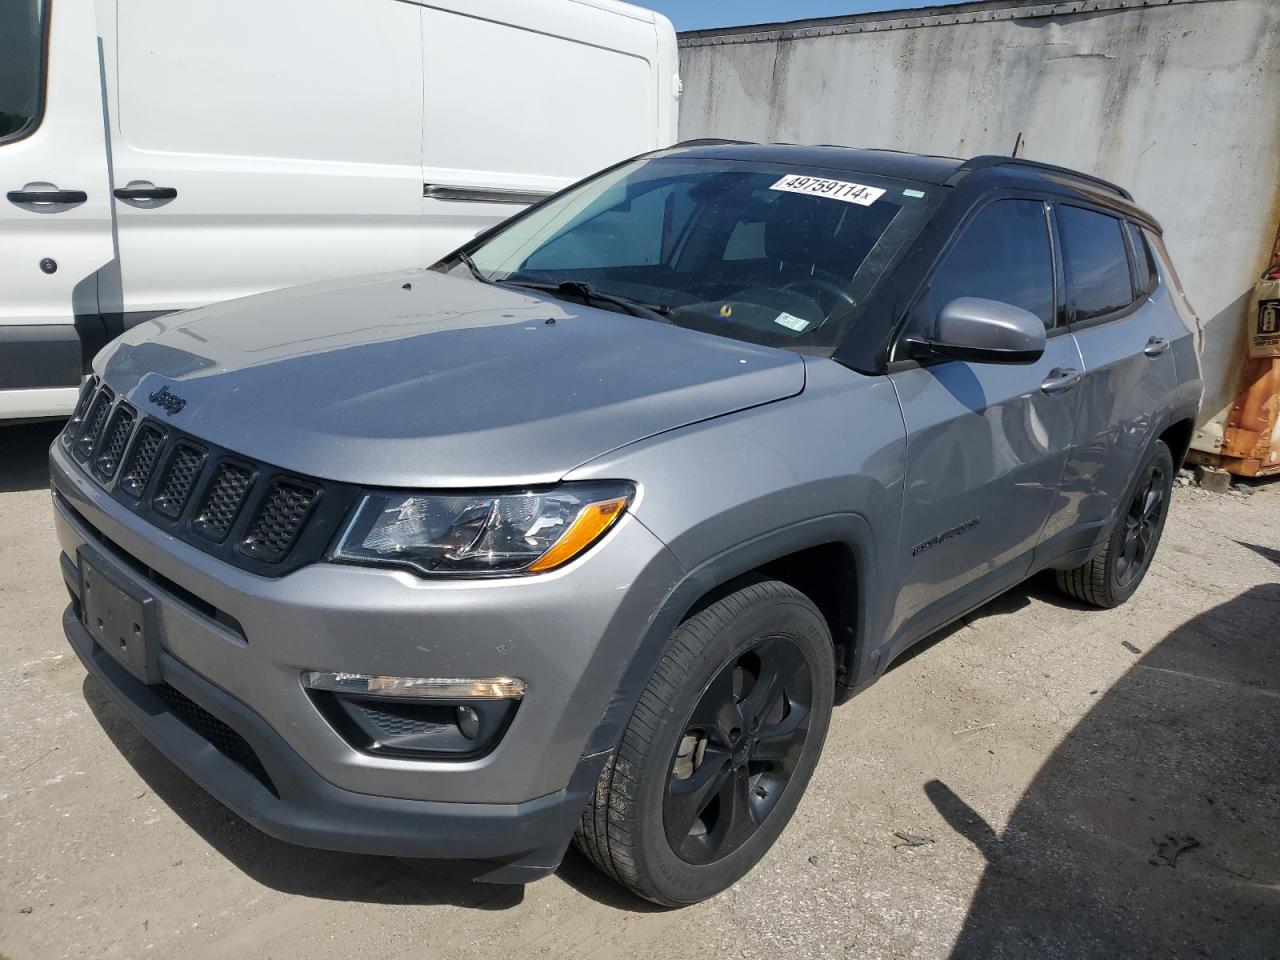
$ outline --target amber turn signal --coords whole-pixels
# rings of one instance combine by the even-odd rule
[[[578,515],[569,528],[552,546],[548,551],[528,568],[529,572],[543,572],[559,566],[567,562],[591,545],[621,516],[630,497],[620,497],[587,505]]]

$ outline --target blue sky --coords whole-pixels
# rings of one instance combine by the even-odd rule
[[[672,20],[677,30],[684,30],[829,16],[936,5],[957,0],[631,0],[637,3],[660,11]]]

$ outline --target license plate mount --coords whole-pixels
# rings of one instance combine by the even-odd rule
[[[97,644],[138,679],[149,685],[160,683],[159,658],[159,633],[155,598],[128,581],[108,562],[90,548],[82,547],[77,555],[80,583],[81,621]]]

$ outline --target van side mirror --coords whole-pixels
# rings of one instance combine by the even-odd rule
[[[1040,318],[1025,309],[1000,301],[973,297],[960,297],[951,301],[939,312],[933,336],[928,338],[917,336],[907,338],[908,355],[915,359],[935,359],[942,358],[977,363],[1024,364],[1035,362],[1043,355],[1046,344],[1045,328]]]

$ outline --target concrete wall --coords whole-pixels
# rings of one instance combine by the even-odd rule
[[[1166,240],[1187,290],[1206,327],[1206,401],[1196,447],[1213,451],[1235,392],[1245,353],[1244,316],[1255,282],[1266,264],[1280,223],[1280,0],[1089,0],[1055,3],[999,1],[681,35],[681,138],[712,137],[884,147],[957,156],[1011,152],[1021,134],[1020,155],[1077,168],[1123,183],[1164,224]]]

